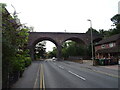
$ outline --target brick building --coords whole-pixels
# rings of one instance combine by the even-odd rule
[[[120,34],[116,34],[116,35],[111,36],[100,41],[95,45],[95,58],[98,59],[114,59],[115,63],[116,61],[116,60],[120,59]]]

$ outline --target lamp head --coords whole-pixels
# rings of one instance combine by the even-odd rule
[[[89,19],[87,19],[87,21],[92,21]]]

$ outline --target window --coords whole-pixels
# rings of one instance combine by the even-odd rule
[[[101,45],[101,48],[105,48],[105,45]]]
[[[109,47],[113,47],[114,45],[115,44],[111,43],[110,42]]]

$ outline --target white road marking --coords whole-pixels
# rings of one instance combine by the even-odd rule
[[[87,80],[85,78],[77,74],[72,72],[73,71],[67,71],[70,73],[74,75],[83,80]]]
[[[74,75],[83,80],[87,80],[85,78],[77,74],[73,73],[73,72],[68,70],[69,74],[70,73]],[[59,65],[60,66],[56,65],[60,68],[63,69],[65,69],[64,67]],[[57,64],[55,63],[54,63],[55,65]],[[66,70],[66,71],[67,71],[67,70]]]
[[[64,67],[60,66],[58,66],[59,68],[64,69]]]

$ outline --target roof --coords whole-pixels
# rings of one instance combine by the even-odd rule
[[[110,42],[116,41],[116,40],[120,39],[120,34],[116,34],[116,35],[111,36],[100,41],[95,45],[97,45],[104,44]]]
[[[120,54],[120,46],[117,46],[115,47],[104,49],[97,50],[96,53],[118,53],[119,52]]]

